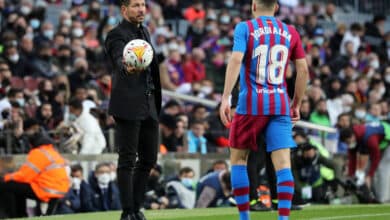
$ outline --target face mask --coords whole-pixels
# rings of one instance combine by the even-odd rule
[[[228,24],[230,21],[230,16],[227,16],[225,15],[220,18],[220,22],[224,24]]]
[[[74,37],[80,37],[84,35],[82,34],[84,34],[82,29],[81,28],[77,28],[73,30],[72,33]]]
[[[390,74],[389,74],[385,76],[385,81],[388,83],[390,83]]]
[[[115,181],[117,176],[116,172],[111,172],[110,175],[110,179],[111,181]]]
[[[77,117],[75,114],[71,113],[69,113],[68,118],[69,121],[74,121],[78,118]]]
[[[228,7],[233,7],[234,5],[234,0],[227,0],[226,2],[225,0],[225,5]]]
[[[201,88],[200,91],[206,95],[210,95],[212,92],[213,88],[209,86],[205,86]]]
[[[68,26],[68,27],[71,26],[72,22],[72,20],[70,19],[66,19],[64,20],[63,21],[63,25]]]
[[[386,92],[386,88],[383,86],[381,87],[380,87],[378,92],[380,96],[383,96],[385,93]]]
[[[19,54],[15,54],[8,57],[8,59],[13,63],[17,63],[19,60]]]
[[[366,115],[366,112],[364,111],[359,110],[355,111],[355,117],[359,119],[363,119]]]
[[[20,10],[23,15],[27,15],[30,14],[31,10],[31,8],[27,6],[22,6],[20,9]]]
[[[25,104],[25,100],[23,98],[19,98],[15,100],[17,101],[17,102],[22,108]]]
[[[97,176],[98,183],[101,188],[107,188],[110,181],[110,174],[106,173],[102,174],[101,174]]]
[[[81,183],[81,179],[76,177],[73,177],[72,180],[72,188],[76,190],[79,190],[80,188]]]
[[[214,29],[215,29],[214,25],[207,25],[205,28],[207,32],[209,32],[213,30]]]
[[[350,149],[352,149],[356,148],[357,142],[354,142],[348,145],[349,150]]]
[[[316,37],[314,40],[315,44],[322,46],[324,42],[324,38],[322,37]]]
[[[54,35],[54,31],[52,30],[45,30],[43,33],[44,36],[51,40],[52,40]]]
[[[193,180],[190,178],[183,178],[181,181],[181,182],[184,186],[188,188],[192,188],[193,186]]]
[[[37,19],[31,19],[30,22],[30,26],[34,29],[38,29],[40,25],[40,21]]]
[[[111,25],[112,26],[116,24],[117,22],[116,23],[116,18],[114,17],[109,17],[108,22],[107,20],[108,25]]]
[[[373,60],[375,61],[371,61],[370,66],[375,69],[379,69],[380,65],[379,60]]]
[[[186,54],[187,51],[186,46],[182,45],[178,47],[180,48],[178,50],[180,54]]]

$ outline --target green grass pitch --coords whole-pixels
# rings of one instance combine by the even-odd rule
[[[390,219],[390,204],[385,205],[357,205],[309,206],[300,211],[293,211],[290,220],[347,220],[351,219],[388,220]],[[168,210],[146,211],[145,214],[148,220],[239,220],[235,206],[231,208],[200,209],[186,210],[179,209],[175,210]],[[29,218],[32,220],[38,219],[47,220],[119,220],[120,212],[100,212],[98,213],[79,214],[71,215],[62,215],[47,217]],[[277,214],[276,210],[271,212],[251,212],[251,220],[273,220],[277,219]]]

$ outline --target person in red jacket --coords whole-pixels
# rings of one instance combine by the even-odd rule
[[[189,82],[189,83],[201,81],[201,80],[205,79],[206,75],[205,65],[202,63],[205,58],[205,54],[203,50],[200,48],[194,48],[192,52],[192,57],[187,61],[183,64],[183,69],[185,82]]]
[[[51,139],[42,132],[38,122],[34,119],[27,119],[24,123],[25,134],[30,144],[31,148],[27,156],[26,161],[17,171],[5,175],[0,181],[0,207],[7,217],[23,217],[27,216],[26,211],[26,198],[34,199],[43,202],[48,202],[54,198],[62,198],[68,191],[70,187],[70,179],[66,170],[66,161],[56,150]]]

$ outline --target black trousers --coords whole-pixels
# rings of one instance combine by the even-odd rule
[[[115,131],[116,144],[118,148],[118,152],[119,156],[118,161],[117,178],[122,208],[124,212],[130,213],[139,211],[143,204],[145,195],[146,186],[151,168],[155,165],[157,160],[158,138],[158,121],[150,117],[143,120],[126,120],[118,118],[115,118],[116,126]]]
[[[0,182],[0,209],[1,214],[0,218],[12,218],[27,217],[26,208],[26,200],[27,198],[36,200],[40,200],[36,196],[32,189],[30,185],[26,183],[22,183],[11,181],[6,182]]]
[[[250,191],[250,200],[257,200],[258,198],[257,188],[260,183],[260,173],[261,169],[265,167],[267,180],[269,186],[272,199],[277,199],[276,184],[276,177],[274,168],[271,157],[271,153],[266,151],[266,145],[265,140],[263,135],[260,135],[257,140],[258,140],[257,147],[258,145],[258,150],[256,151],[251,150],[248,157],[247,170],[249,179]]]

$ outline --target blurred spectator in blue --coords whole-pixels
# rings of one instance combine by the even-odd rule
[[[379,123],[382,119],[382,115],[381,106],[379,103],[374,103],[370,105],[369,108],[368,112],[365,117],[365,122],[368,123],[375,122]]]
[[[58,208],[57,213],[60,214],[67,214],[85,212],[95,211],[92,205],[93,195],[92,189],[88,183],[84,180],[83,173],[83,169],[80,164],[76,164],[71,166],[71,170],[72,186],[67,194],[61,201]]]
[[[40,27],[40,31],[39,32],[34,39],[34,43],[35,45],[39,45],[46,42],[52,43],[54,38],[54,35],[55,33],[53,24],[51,22],[47,21],[48,22],[44,22]]]
[[[216,171],[208,174],[200,179],[199,183],[197,185],[197,197],[196,208],[201,208],[214,207],[223,206],[228,204],[228,199],[231,194],[231,189],[230,172],[227,170],[223,170],[221,171]]]
[[[118,188],[115,183],[111,181],[110,174],[110,165],[107,163],[99,163],[96,167],[94,172],[90,174],[89,181],[90,185],[94,194],[92,204],[94,211],[120,210],[121,208]]]
[[[197,153],[206,154],[207,152],[207,140],[204,136],[206,128],[205,122],[203,121],[196,120],[192,122],[191,123],[191,128],[187,135],[188,145],[188,153]]]
[[[167,68],[169,77],[171,82],[176,86],[180,86],[184,81],[184,72],[182,66],[182,58],[178,49],[178,46],[175,42],[174,44],[170,44],[168,47],[169,51],[169,55],[167,60],[166,61]]]
[[[192,23],[192,24],[188,29],[185,39],[187,47],[187,50],[191,51],[194,48],[196,48],[200,46],[205,36],[205,22],[203,18],[196,18]]]

